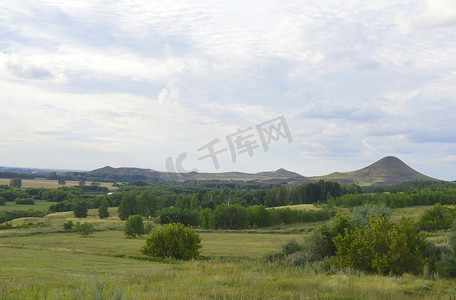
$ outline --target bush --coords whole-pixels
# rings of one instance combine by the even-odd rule
[[[326,257],[335,256],[337,248],[333,240],[336,236],[344,236],[349,233],[354,229],[353,223],[349,217],[341,214],[339,214],[334,217],[329,225],[323,225],[313,230],[310,234],[308,239],[309,249],[312,254],[316,257],[322,258]]]
[[[420,236],[416,224],[410,219],[402,219],[399,224],[393,223],[387,217],[371,219],[370,226],[364,226],[355,228],[353,232],[345,235],[346,236],[339,235],[333,239],[335,245],[337,249],[337,259],[339,264],[344,267],[347,267],[371,273],[401,275],[408,272],[417,274],[422,271],[424,264],[423,256],[421,251],[425,245],[424,238]]]
[[[302,250],[304,248],[300,245],[299,245],[295,238],[289,240],[283,245],[282,246],[282,251],[285,255],[289,255]]]
[[[420,218],[419,223],[422,230],[429,231],[434,231],[444,229],[448,229],[453,221],[455,220],[455,210],[441,205],[438,203],[433,206],[432,210],[426,210]]]
[[[134,238],[132,237],[140,236],[144,234],[144,224],[141,216],[139,215],[131,215],[126,222],[124,229],[124,232],[127,237]]]
[[[71,220],[63,224],[63,226],[64,230],[71,231],[73,228],[74,224]]]
[[[34,205],[35,203],[35,202],[33,198],[16,198],[15,200],[15,204],[30,205]]]
[[[90,223],[86,222],[82,224],[79,222],[77,222],[75,227],[76,231],[77,232],[81,234],[81,236],[87,236],[94,233],[94,227],[92,223]]]
[[[187,260],[195,258],[199,256],[199,250],[201,247],[201,237],[197,233],[193,231],[191,227],[185,227],[183,224],[177,223],[166,225],[161,230],[152,231],[146,241],[146,245],[140,250],[142,254],[149,256],[161,258],[167,258]]]
[[[0,196],[0,205],[5,205],[6,203],[6,199],[4,197]]]
[[[353,208],[349,214],[350,218],[356,226],[365,226],[369,225],[369,220],[373,218],[380,217],[391,216],[391,209],[386,207],[383,205],[369,204],[365,204],[365,205]]]

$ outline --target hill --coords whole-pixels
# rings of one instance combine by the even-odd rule
[[[342,184],[350,184],[354,183],[361,186],[388,186],[397,184],[408,181],[437,180],[422,174],[413,169],[396,157],[391,156],[387,156],[372,164],[364,168],[349,172],[335,172],[328,175],[322,176],[309,177],[305,179],[295,181],[292,183],[298,183],[313,182],[321,180],[338,182]]]
[[[301,179],[305,177],[297,173],[286,170],[281,168],[275,171],[255,173],[229,172],[215,173],[200,173],[196,172],[182,173],[175,173],[161,172],[150,169],[132,168],[124,168],[126,167],[116,168],[108,166],[88,172],[95,175],[100,174],[117,175],[134,176],[144,176],[148,178],[154,178],[168,180],[177,180],[181,181],[190,180],[221,180],[244,181],[260,181],[278,183],[293,181],[297,179]]]

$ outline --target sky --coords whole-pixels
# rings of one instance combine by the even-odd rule
[[[455,180],[456,160],[456,0],[396,0],[258,1],[252,0],[234,1],[58,0],[5,0],[0,2],[0,163],[4,166],[90,170],[105,166],[148,168],[161,171],[169,170],[210,172],[237,171],[253,173],[283,168],[308,176],[359,169],[389,155],[396,156],[418,171],[438,179]]]

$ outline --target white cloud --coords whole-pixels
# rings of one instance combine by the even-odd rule
[[[437,158],[436,166],[447,179],[454,165],[450,159],[446,162],[440,157],[449,157],[454,149],[456,103],[455,99],[456,39],[453,32],[456,21],[456,8],[453,0],[394,1],[368,2],[360,0],[312,2],[306,1],[228,1],[223,2],[173,1],[154,2],[139,0],[32,1],[0,2],[0,129],[7,128],[0,152],[4,158],[16,164],[22,161],[33,167],[32,149],[40,148],[41,164],[58,163],[72,168],[80,156],[87,166],[97,167],[104,156],[109,164],[134,164],[163,170],[164,157],[192,151],[216,137],[222,138],[237,128],[245,128],[285,114],[295,140],[294,144],[276,153],[269,152],[261,156],[267,170],[284,160],[309,175],[337,169],[337,161],[343,158],[346,162],[340,170],[357,161],[371,162],[383,155],[404,155],[413,162],[429,155]],[[227,165],[225,169],[247,168],[260,164],[253,158],[235,166]],[[432,166],[423,166],[432,172]]]

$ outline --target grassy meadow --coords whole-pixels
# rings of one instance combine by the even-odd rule
[[[96,229],[92,236],[82,237],[76,233],[64,231],[62,224],[70,220],[77,221],[72,212],[64,212],[47,215],[43,218],[24,218],[11,221],[14,225],[38,224],[29,228],[6,230],[0,232],[0,299],[417,299],[449,299],[456,296],[456,280],[446,280],[433,277],[405,275],[401,277],[391,277],[367,275],[354,271],[341,269],[326,271],[320,265],[308,265],[304,267],[296,267],[263,262],[262,258],[265,252],[279,249],[286,240],[295,238],[301,243],[308,232],[308,224],[296,224],[285,228],[269,228],[258,230],[224,231],[198,230],[202,238],[201,259],[186,262],[172,261],[149,261],[138,252],[145,242],[145,237],[127,239],[122,232],[123,223],[117,216],[116,208],[110,208],[110,218],[102,220],[98,218],[96,210],[89,210],[89,217],[80,221],[93,223]],[[410,209],[394,210],[394,218],[403,215],[418,216],[420,211],[431,207],[421,207]],[[445,233],[441,232],[429,238],[445,240]],[[157,229],[158,224],[148,221]]]
[[[1,205],[0,207],[0,211],[4,211],[23,210],[31,209],[38,210],[48,210],[51,205],[56,203],[54,203],[44,200],[35,200],[35,204],[26,205],[24,204],[17,204],[14,202],[5,202],[5,205]]]

